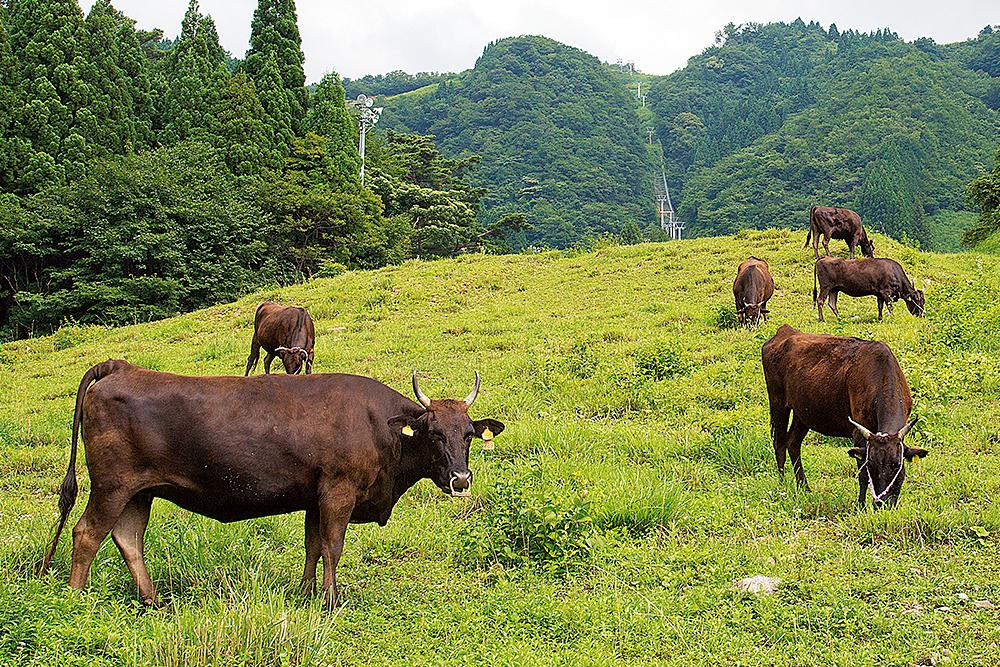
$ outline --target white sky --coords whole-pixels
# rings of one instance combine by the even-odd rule
[[[623,0],[599,3],[590,0],[361,0],[295,0],[308,84],[319,80],[324,73],[333,71],[353,79],[400,69],[411,74],[424,71],[459,72],[472,67],[489,41],[517,35],[542,35],[581,49],[605,61],[634,60],[640,72],[662,75],[683,67],[688,59],[714,43],[714,33],[728,23],[817,21],[825,28],[835,22],[841,32],[850,29],[866,32],[888,27],[906,41],[929,36],[942,45],[975,37],[986,24],[1000,24],[1000,5],[994,0],[761,0],[752,3],[738,0],[651,1]],[[242,59],[248,45],[250,25],[258,0],[200,0],[200,11],[214,18],[223,48]],[[112,5],[137,22],[138,29],[162,28],[166,37],[177,36],[188,0],[112,0]],[[86,12],[91,1],[80,0]]]

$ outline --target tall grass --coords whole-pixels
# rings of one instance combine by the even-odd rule
[[[879,237],[875,244],[927,291],[928,317],[917,319],[900,306],[880,324],[874,299],[840,299],[841,317],[818,323],[811,301],[812,258],[799,233],[771,230],[724,238],[619,247],[605,241],[563,252],[408,263],[371,272],[345,272],[160,322],[114,329],[66,324],[52,336],[0,345],[0,664],[217,665],[444,664],[857,664],[910,665],[951,654],[954,664],[1000,664],[998,613],[977,600],[1000,607],[1000,429],[998,270],[985,256],[926,254]],[[166,608],[140,614],[133,581],[112,542],[103,544],[84,595],[67,590],[71,531],[64,533],[50,576],[40,581],[31,572],[47,541],[67,457],[72,408],[79,379],[92,363],[120,357],[158,370],[195,375],[242,374],[256,305],[264,299],[308,306],[317,324],[316,371],[368,374],[409,395],[409,375],[418,368],[422,387],[431,397],[465,396],[478,369],[484,384],[471,413],[507,423],[494,451],[472,446],[473,494],[469,500],[449,499],[425,481],[402,496],[387,526],[351,525],[338,574],[344,606],[330,614],[297,590],[304,556],[302,513],[223,525],[157,500],[147,534],[146,560]],[[908,439],[931,454],[911,467],[896,509],[858,511],[856,469],[845,441],[808,434],[801,452],[812,493],[776,478],[759,347],[785,321],[803,330],[885,340],[899,357],[921,419]],[[768,323],[753,332],[733,327],[731,285],[736,266],[750,254],[767,259],[777,286]],[[730,591],[733,581],[755,573],[784,579],[776,597],[759,599]],[[85,506],[90,483],[80,465],[81,496],[70,523]]]

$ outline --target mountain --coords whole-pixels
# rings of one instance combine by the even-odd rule
[[[647,153],[634,102],[611,70],[595,57],[545,37],[529,36],[500,40],[487,46],[473,68],[439,84],[386,99],[383,125],[400,131],[432,134],[443,151],[461,155],[478,154],[483,162],[470,180],[490,191],[483,201],[483,216],[488,223],[514,212],[523,214],[534,227],[514,245],[537,244],[565,247],[584,237],[617,233],[631,222],[643,227],[653,220],[655,208]]]
[[[510,38],[489,44],[474,68],[432,84],[384,99],[383,127],[434,135],[445,152],[483,157],[473,184],[489,189],[481,215],[488,224],[511,212],[522,212],[535,227],[521,242],[564,247],[583,237],[621,231],[631,220],[649,231],[656,226],[652,181],[662,154],[674,206],[692,236],[731,234],[745,228],[803,227],[813,204],[853,207],[877,231],[939,250],[956,250],[962,229],[972,225],[974,216],[966,210],[965,185],[990,168],[1000,136],[1000,35],[987,28],[975,39],[943,46],[926,37],[907,43],[889,29],[862,33],[798,21],[791,23],[727,25],[716,44],[691,58],[685,68],[667,76],[643,76],[648,108],[638,108],[634,80],[577,49],[537,36]],[[654,126],[659,145],[649,151],[645,126]],[[410,76],[410,88],[430,79]]]
[[[695,236],[731,233],[743,228],[802,227],[811,204],[854,207],[873,228],[897,238],[908,237],[934,247],[933,218],[965,207],[965,186],[990,164],[1000,136],[995,80],[979,65],[998,43],[999,36],[987,32],[964,44],[939,46],[927,37],[908,44],[889,30],[863,34],[799,22],[791,24],[727,26],[724,42],[691,59],[687,67],[650,85],[649,104],[658,118],[658,133],[667,155],[671,180],[678,183],[679,213]]]

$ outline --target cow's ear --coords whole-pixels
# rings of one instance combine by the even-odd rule
[[[919,459],[925,456],[929,453],[928,450],[917,448],[913,448],[908,446],[904,446],[904,456],[908,462],[912,462],[915,457]]]
[[[473,426],[475,431],[475,436],[486,440],[490,440],[504,430],[505,426],[503,423],[497,420],[487,418],[489,419],[478,420],[473,422]],[[483,437],[487,430],[490,431],[488,435],[493,437]]]
[[[865,450],[860,448],[853,448],[848,451],[848,455],[856,459],[860,463],[862,462],[865,456]]]
[[[404,436],[412,437],[421,429],[422,423],[421,417],[423,417],[424,411],[417,415],[404,414],[395,416],[386,421],[391,430]]]

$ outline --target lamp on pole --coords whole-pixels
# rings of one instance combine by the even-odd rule
[[[384,107],[373,108],[373,99],[363,94],[359,94],[356,100],[347,102],[347,106],[358,110],[357,116],[359,128],[359,154],[361,158],[361,165],[360,176],[361,184],[364,185],[365,162],[365,137],[367,132],[377,123]]]

